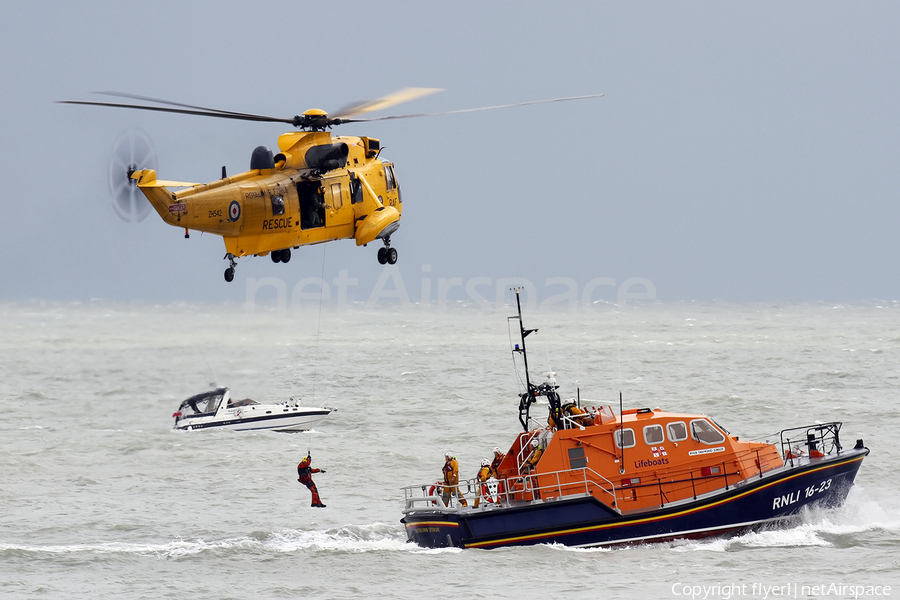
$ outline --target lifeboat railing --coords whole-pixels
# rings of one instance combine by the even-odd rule
[[[556,499],[582,494],[594,497],[616,510],[616,486],[609,480],[587,467],[573,469],[521,475],[499,480],[493,479],[483,483],[474,478],[462,481],[457,486],[462,497],[466,499],[466,506],[474,508],[473,501],[478,497],[480,507],[485,508],[501,505],[509,506],[515,504],[529,503],[551,498]],[[444,505],[444,484],[437,482],[433,484],[408,486],[403,488],[406,510],[417,508],[440,510],[457,510],[461,504],[456,494],[449,494]],[[498,486],[496,493],[484,492],[485,483]]]
[[[528,503],[584,494],[593,496],[605,504],[620,512],[642,491],[644,506],[647,500],[646,492],[652,489],[651,496],[656,496],[660,507],[679,502],[746,483],[750,479],[741,464],[749,457],[755,458],[756,477],[761,478],[782,466],[780,459],[774,466],[771,462],[772,453],[765,460],[760,454],[760,447],[730,457],[725,461],[668,473],[664,477],[636,476],[628,479],[630,483],[618,485],[587,467],[552,472],[530,473],[499,480],[488,480],[498,486],[496,494],[485,494],[482,489],[483,484],[474,478],[460,482],[457,486],[471,508],[474,498],[480,497],[479,505],[483,507]],[[785,466],[794,467],[797,458],[790,455],[798,444],[804,444],[811,458],[842,450],[839,440],[840,421],[783,430],[780,434]],[[418,505],[456,511],[460,503],[455,495],[451,495],[446,506],[442,501],[443,484],[439,483],[404,488],[407,510]],[[719,480],[721,485],[708,485]],[[499,501],[494,503],[488,496]]]
[[[593,496],[616,510],[616,486],[606,478],[587,467],[559,471],[524,474],[499,481],[498,497],[506,503],[535,501],[550,498],[556,499],[581,494]],[[474,480],[469,480],[466,485],[476,485],[475,492],[480,494],[481,484]]]
[[[548,428],[541,428],[532,430],[519,434],[519,450],[516,455],[516,464],[518,469],[521,470],[525,462],[532,453],[531,440],[537,440],[544,449],[546,449],[555,432]]]
[[[671,473],[668,477],[647,478],[645,483],[645,476],[631,478],[638,483],[629,483],[618,488],[620,494],[617,499],[620,507],[630,501],[637,500],[637,497],[628,497],[628,493],[634,493],[638,490],[648,490],[655,489],[655,494],[658,498],[658,504],[660,508],[675,502],[679,502],[689,499],[696,500],[698,496],[724,488],[726,491],[729,487],[745,481],[740,470],[728,471],[724,460],[717,465],[710,465],[696,469],[692,469],[680,478],[673,478]],[[669,493],[675,492],[674,488],[680,485],[685,487],[690,483],[691,495],[670,500],[664,488],[669,488]],[[706,483],[721,480],[723,484],[715,489],[698,493],[697,487]]]
[[[664,477],[649,478],[645,475],[628,478],[629,483],[618,485],[587,467],[552,472],[530,473],[499,480],[492,479],[487,482],[497,486],[497,493],[485,493],[484,484],[474,478],[460,481],[457,488],[471,508],[475,498],[480,498],[479,505],[483,508],[524,504],[551,499],[555,500],[582,494],[592,496],[619,512],[636,498],[638,492],[652,490],[651,494],[657,496],[659,506],[696,498],[701,495],[743,483],[746,479],[739,464],[748,456],[754,456],[760,479],[773,468],[764,468],[758,448],[721,462],[669,473]],[[407,511],[417,507],[439,510],[456,511],[460,505],[456,494],[450,494],[445,505],[443,499],[443,483],[403,487]],[[716,481],[722,483],[711,487],[707,484]],[[671,493],[677,493],[679,497],[670,499]],[[684,492],[676,492],[680,485]],[[685,494],[689,486],[690,494]]]
[[[821,458],[828,454],[835,453],[839,454],[843,450],[838,436],[843,422],[830,422],[826,423],[799,427],[782,430],[779,435],[780,439],[782,454],[786,463],[795,466],[795,461],[806,456],[810,459]],[[804,445],[806,450],[801,449]]]

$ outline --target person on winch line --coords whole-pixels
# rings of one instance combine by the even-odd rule
[[[311,477],[311,473],[325,473],[325,469],[310,468],[311,456],[309,452],[308,455],[298,465],[298,481],[303,484],[311,491],[312,497],[311,506],[324,508],[326,505],[322,503],[315,484]]]

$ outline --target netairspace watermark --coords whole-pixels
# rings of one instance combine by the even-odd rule
[[[856,600],[866,598],[880,598],[891,597],[892,586],[882,585],[848,584],[840,582],[824,582],[811,584],[792,582],[783,584],[739,583],[705,585],[689,584],[678,582],[671,586],[671,595],[678,598],[688,598],[692,600],[730,600],[734,598],[761,600],[792,598],[815,598],[832,597],[844,599],[849,598]]]
[[[609,296],[620,307],[631,301],[656,301],[656,287],[649,279],[638,277],[629,278],[620,283],[609,277],[595,277],[582,286],[574,278],[556,277],[545,279],[539,296],[539,287],[529,279],[521,277],[498,278],[476,277],[465,280],[461,277],[439,278],[435,280],[430,276],[431,265],[422,265],[423,275],[417,286],[408,287],[397,266],[385,266],[363,305],[367,308],[380,304],[392,304],[407,307],[436,304],[440,309],[455,301],[450,300],[451,295],[458,297],[464,293],[465,301],[485,309],[500,308],[513,301],[509,289],[517,286],[523,290],[523,303],[528,309],[562,307],[569,310],[603,301]],[[351,289],[357,297],[359,279],[350,277],[347,270],[341,270],[336,278],[330,281],[317,277],[309,277],[299,280],[288,293],[288,284],[279,277],[251,278],[246,279],[246,308],[251,311],[257,306],[257,294],[270,295],[274,292],[276,305],[281,311],[290,308],[299,309],[303,303],[327,301],[340,307],[347,307]],[[410,290],[418,291],[418,303],[411,301]]]

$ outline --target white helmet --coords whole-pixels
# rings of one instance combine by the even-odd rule
[[[495,447],[493,450],[493,452],[495,455],[502,454],[502,452],[500,448],[499,447]]]
[[[482,459],[481,464],[482,467],[486,467],[490,464],[488,460],[486,459]]]
[[[452,454],[450,452],[446,452],[445,455],[445,459],[449,460],[450,458],[451,460]]]
[[[539,441],[537,439],[533,439],[531,442],[531,446],[536,449],[539,445]]]

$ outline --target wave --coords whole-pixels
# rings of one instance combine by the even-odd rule
[[[851,492],[845,504],[839,508],[807,508],[798,514],[796,523],[792,526],[772,526],[731,537],[705,540],[688,540],[672,542],[672,549],[676,551],[731,551],[743,548],[826,547],[842,548],[858,545],[865,539],[882,536],[895,540],[900,530],[900,517],[896,511],[885,509],[868,497],[858,484]]]
[[[395,524],[375,523],[367,525],[352,525],[326,530],[300,530],[286,529],[279,532],[254,532],[249,535],[216,540],[198,539],[178,539],[157,543],[111,542],[47,545],[20,545],[0,543],[0,556],[5,558],[68,554],[77,555],[108,555],[115,554],[144,556],[169,560],[205,554],[227,557],[243,554],[277,554],[311,550],[316,551],[340,553],[361,553],[377,551],[416,551],[423,550],[412,544],[408,544],[405,537]]]
[[[719,552],[736,551],[747,548],[788,548],[813,547],[844,548],[862,544],[864,539],[882,536],[893,544],[900,533],[900,512],[884,508],[868,497],[858,484],[851,492],[845,504],[839,508],[807,508],[797,516],[796,522],[792,525],[775,525],[729,537],[714,537],[695,540],[687,539],[640,545],[649,548],[667,548],[675,552]],[[613,552],[631,549],[636,546],[622,546],[587,548],[575,548],[558,544],[548,544],[542,546],[560,551],[579,553]]]

